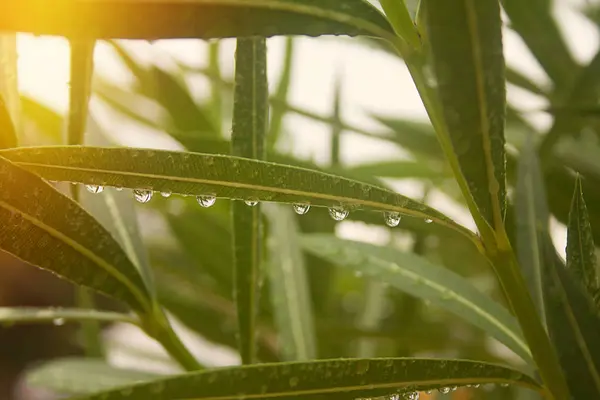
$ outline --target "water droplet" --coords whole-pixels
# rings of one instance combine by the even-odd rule
[[[348,216],[349,212],[347,209],[342,206],[336,206],[329,208],[328,212],[332,219],[336,221],[342,221]]]
[[[473,384],[472,387],[475,388],[479,388],[480,386],[480,384]]]
[[[104,187],[99,185],[87,185],[85,186],[87,191],[94,194],[102,193],[104,189]]]
[[[451,389],[449,390],[453,392],[457,390],[457,386],[452,386],[449,388]]]
[[[56,326],[61,326],[65,324],[65,319],[63,318],[56,318],[51,322]]]
[[[290,387],[296,387],[299,383],[299,378],[297,377],[292,377],[289,379],[289,383]]]
[[[258,204],[258,200],[254,199],[249,199],[244,201],[244,203],[248,206],[253,207],[257,205]]]
[[[438,391],[443,394],[447,394],[450,393],[451,390],[450,387],[441,387],[443,388],[439,388]]]
[[[115,190],[120,192],[121,190],[122,192],[123,188],[122,186],[117,186],[116,185]]]
[[[404,399],[409,400],[419,400],[420,394],[419,396],[419,392],[409,392],[404,395]]]
[[[433,392],[433,390],[431,389],[429,389],[424,392],[427,394],[432,394]]]
[[[387,226],[391,227],[395,227],[399,225],[401,218],[398,212],[384,212],[384,219]]]
[[[296,214],[300,215],[304,215],[305,214],[309,211],[311,206],[309,204],[303,203],[295,203],[294,205],[293,203],[293,208]]]
[[[135,189],[134,191],[133,189],[134,197],[138,202],[142,203],[146,203],[150,201],[153,195],[153,194],[152,190],[140,189]]]
[[[172,194],[173,193],[169,190],[164,190],[166,191],[161,191],[161,196],[165,198],[169,198]]]
[[[433,222],[432,219],[431,219],[428,218],[423,221],[427,224],[429,224]]]
[[[504,388],[509,387],[509,383],[501,383],[500,386]]]
[[[210,207],[215,204],[216,200],[216,196],[214,195],[200,195],[196,197],[196,199],[199,205],[206,208]]]

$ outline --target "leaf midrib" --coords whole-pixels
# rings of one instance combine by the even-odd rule
[[[72,248],[78,252],[83,256],[102,268],[106,272],[125,286],[136,299],[143,308],[148,312],[151,308],[147,302],[146,297],[131,282],[131,281],[116,268],[97,255],[74,240],[48,225],[26,213],[25,213],[0,199],[0,207],[4,208],[10,212],[19,214],[26,220]]]
[[[483,73],[484,69],[482,58],[482,51],[477,18],[475,10],[474,0],[464,0],[467,17],[467,22],[471,45],[475,74],[478,101],[479,105],[480,125],[482,136],[482,140],[488,185],[488,192],[490,196],[490,203],[492,208],[494,229],[503,229],[503,222],[500,207],[498,200],[499,183],[496,178],[495,173],[495,168],[493,164],[489,122],[487,118],[488,110]]]

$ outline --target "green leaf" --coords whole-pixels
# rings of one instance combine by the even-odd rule
[[[491,227],[502,230],[506,202],[504,137],[505,91],[504,63],[502,46],[500,8],[497,0],[429,0],[425,2],[428,32],[434,63],[434,68],[444,116],[454,151],[458,158],[461,170],[481,214]]]
[[[507,82],[512,84],[520,88],[531,92],[532,93],[545,97],[548,96],[548,91],[544,88],[540,87],[539,85],[523,74],[521,72],[507,66],[505,72]]]
[[[568,269],[573,273],[587,290],[588,295],[595,301],[597,305],[600,305],[600,284],[597,271],[597,263],[595,253],[595,249],[589,217],[583,194],[581,178],[577,177],[569,216],[567,246],[566,249],[567,260],[566,264]]]
[[[0,36],[0,148],[7,148],[16,147],[18,142],[17,132],[20,122],[20,104],[17,77],[17,51],[16,34],[6,33],[1,33]]]
[[[342,3],[336,0],[267,0],[257,1],[221,0],[204,0],[182,1],[174,5],[171,0],[154,1],[151,5],[143,3],[121,0],[110,2],[74,2],[70,0],[56,0],[51,7],[43,7],[43,0],[25,0],[6,10],[0,23],[0,31],[24,32],[36,34],[65,36],[73,38],[92,38],[105,39],[111,38],[138,39],[196,38],[204,39],[215,38],[287,35],[368,35],[393,39],[395,34],[385,18],[373,7],[363,0],[347,0]]]
[[[453,313],[483,330],[500,341],[526,361],[533,365],[528,347],[522,336],[518,323],[507,310],[475,289],[468,281],[451,271],[432,264],[425,259],[414,254],[402,252],[389,247],[381,247],[363,243],[339,239],[333,236],[316,234],[302,237],[302,246],[309,252],[324,258],[341,267],[354,269],[370,277],[387,283],[400,290],[418,298],[429,301],[438,306]]]
[[[350,208],[398,212],[402,214],[425,219],[457,231],[478,245],[480,241],[472,232],[456,223],[441,213],[425,205],[401,195],[379,187],[316,171],[266,162],[229,156],[126,148],[103,148],[70,146],[64,147],[54,147],[23,148],[0,151],[0,155],[48,179],[135,188],[150,188],[154,190],[193,195],[216,193],[218,197],[240,199],[255,198],[260,201],[287,202],[307,202],[314,206],[329,206],[342,204]]]
[[[598,336],[600,329],[600,320],[598,312],[591,299],[571,271],[566,268],[554,250],[550,237],[545,238],[545,257],[546,267],[544,275],[544,296],[548,331],[558,355],[564,373],[567,380],[572,398],[594,398],[600,396],[600,340]]]
[[[269,144],[269,148],[273,148],[281,135],[286,108],[283,106],[287,101],[291,80],[293,63],[294,43],[294,37],[286,37],[286,43],[283,64],[281,75],[274,95],[272,96],[277,99],[277,102],[272,105],[271,112],[271,117],[269,127],[269,132],[267,138]]]
[[[429,179],[436,182],[451,177],[449,171],[444,171],[438,166],[426,160],[412,161],[399,161],[381,161],[356,165],[348,168],[348,173],[357,176],[371,176],[400,179],[405,178]]]
[[[150,381],[160,378],[160,375],[152,373],[113,367],[101,360],[85,358],[64,358],[45,363],[28,371],[26,379],[27,383],[33,387],[42,388],[58,393],[75,395],[88,394],[116,388],[121,386]]]
[[[161,399],[189,398],[200,399],[235,399],[242,397],[251,399],[258,398],[296,399],[300,398],[331,399],[345,399],[389,395],[396,392],[406,393],[421,389],[429,389],[479,383],[507,383],[539,390],[538,384],[531,378],[513,369],[486,363],[462,360],[389,358],[385,359],[354,359],[253,365],[229,368],[224,368],[172,377],[78,398],[78,400]]]
[[[0,324],[5,326],[20,323],[61,323],[72,321],[92,321],[115,322],[122,322],[139,325],[139,320],[130,315],[119,313],[85,309],[67,308],[47,308],[17,307],[13,308],[7,307],[0,307]]]
[[[268,117],[267,52],[265,38],[247,38],[238,40],[235,56],[235,83],[231,144],[232,155],[264,160]],[[257,313],[259,300],[260,269],[263,259],[263,231],[260,208],[255,198],[249,198],[243,203],[238,201],[232,204],[232,221],[234,264],[234,289],[237,308],[240,352],[243,364],[254,363],[255,353],[255,337]]]
[[[503,0],[502,5],[510,20],[510,27],[519,34],[531,52],[555,85],[558,90],[563,90],[568,88],[571,82],[573,73],[578,67],[562,35],[548,0],[536,0],[525,2],[521,0]]]
[[[330,163],[332,167],[340,167],[340,144],[343,131],[341,124],[341,100],[342,96],[341,91],[341,78],[338,74],[335,79],[333,103],[333,109],[331,131],[331,152]]]
[[[211,99],[210,106],[216,133],[218,137],[222,137],[223,113],[223,105],[222,88],[215,84],[211,85]],[[220,57],[220,41],[215,41],[208,44],[208,69],[214,77],[221,78]]]
[[[316,351],[316,340],[314,326],[312,306],[310,299],[309,285],[307,277],[303,255],[299,242],[299,228],[293,211],[278,204],[266,204],[263,209],[269,220],[270,235],[269,244],[271,256],[267,266],[269,273],[272,307],[280,338],[279,342],[284,361],[305,361],[317,358]],[[304,212],[300,205],[297,210]]]
[[[521,152],[519,160],[517,184],[515,194],[516,222],[516,236],[517,240],[516,247],[520,266],[527,282],[529,290],[540,317],[544,321],[543,294],[542,290],[543,272],[543,239],[548,233],[549,212],[546,200],[546,194],[535,147],[533,143],[533,139],[530,135]]]
[[[88,118],[88,108],[91,92],[91,86],[94,63],[93,57],[96,40],[70,40],[71,54],[71,63],[70,68],[71,72],[70,87],[70,99],[67,128],[67,144],[74,145],[78,145],[83,144],[83,138]]]
[[[105,229],[73,201],[59,193],[51,186],[33,174],[16,166],[0,156],[0,225],[4,227],[0,232],[0,249],[5,251],[31,264],[50,271],[77,284],[89,287],[107,295],[128,303],[134,310],[144,313],[150,310],[149,295],[139,274],[117,243]]]

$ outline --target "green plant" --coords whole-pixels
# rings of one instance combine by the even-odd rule
[[[597,132],[598,55],[583,67],[574,60],[551,15],[551,1],[493,0],[423,0],[408,8],[402,0],[380,1],[384,14],[363,0],[165,1],[61,1],[37,14],[40,1],[25,0],[2,11],[1,31],[61,35],[71,40],[72,74],[66,146],[48,128],[48,112],[29,98],[19,103],[15,85],[1,85],[4,102],[0,103],[0,222],[0,249],[82,286],[78,310],[0,309],[0,320],[6,323],[81,320],[89,358],[53,362],[31,371],[31,382],[85,399],[373,397],[398,395],[414,399],[421,392],[485,384],[511,385],[498,395],[561,400],[592,398],[600,393],[598,326],[599,290],[592,225],[600,226],[598,160],[580,155],[597,140],[576,132]],[[288,40],[284,72],[273,97],[267,91],[265,38],[276,35],[329,35],[370,36],[363,40],[404,59],[432,123],[373,116],[389,129],[382,135],[351,127],[340,119],[339,85],[331,119],[289,106],[286,93],[291,79],[292,38]],[[235,83],[223,79],[218,63],[218,43],[210,44],[208,68],[197,71],[211,79],[211,98],[199,106],[178,75],[139,64],[118,42],[110,42],[137,80],[133,93],[102,79],[92,80],[92,52],[96,39],[237,38]],[[98,337],[98,321],[129,322],[157,340],[188,373],[166,377],[112,368],[92,357],[103,356]],[[143,124],[161,128],[187,149],[179,152],[110,146],[86,110],[92,92],[116,109]],[[459,354],[482,361],[388,356],[434,349],[434,343],[457,346],[442,334],[451,324],[427,322],[414,298],[427,300],[504,344],[522,360],[514,363],[490,354],[481,339],[473,339],[473,350],[460,348]],[[329,124],[332,130],[332,165],[322,166],[281,153],[276,144],[285,134],[284,114],[293,112]],[[142,246],[129,199],[112,188],[130,188],[139,203],[148,203],[154,193],[192,195],[175,214],[164,198],[146,205],[165,219],[185,253],[164,245]],[[388,189],[380,177],[416,177],[456,199],[469,210],[477,227],[477,234],[429,206]],[[239,348],[245,366],[205,370],[179,339],[166,316],[165,308],[207,339]],[[340,164],[339,143],[346,130],[398,144],[416,159],[347,167]],[[347,217],[370,224],[398,225],[414,239],[412,253],[395,245],[373,246],[335,238],[333,225]],[[553,83],[546,89],[504,64],[501,7]],[[506,98],[506,82],[548,99],[555,120],[544,136]],[[19,147],[19,105],[25,118],[39,119],[56,146]],[[340,311],[340,287],[360,288],[365,294],[365,309],[356,323]],[[555,252],[548,227],[550,215],[568,224],[566,264]],[[86,287],[128,304],[131,314],[89,310],[94,301]],[[390,345],[373,350],[373,336],[384,335],[383,301],[389,297],[400,310],[387,333]],[[490,266],[502,290],[483,295],[465,275],[488,272]],[[136,111],[134,103],[141,98],[156,100],[169,117],[165,122]],[[43,180],[84,184],[95,196],[72,187],[71,199]],[[226,140],[221,126],[229,110],[232,105],[232,136]],[[14,68],[16,57],[1,47],[4,68]],[[259,296],[261,271],[266,277],[270,299]],[[237,322],[237,335],[220,327],[232,316]],[[314,211],[307,214],[309,208],[326,207],[333,221]],[[326,332],[333,325],[347,329],[333,335]],[[365,275],[370,280],[356,279],[345,268]],[[581,181],[585,182],[590,208],[585,205]],[[458,254],[464,271],[452,271]],[[274,331],[279,335],[279,348],[270,339]],[[440,246],[427,245],[430,237],[438,238]],[[440,338],[421,330],[442,331]]]

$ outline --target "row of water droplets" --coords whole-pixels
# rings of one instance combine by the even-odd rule
[[[420,392],[406,392],[401,394],[394,394],[387,396],[368,399],[360,399],[363,400],[419,400],[420,396]],[[451,393],[455,391],[460,387],[456,386],[445,386],[447,387],[442,387],[436,390],[441,394],[447,394]],[[482,386],[484,387],[488,391],[493,389],[495,385],[493,384],[486,384]],[[480,388],[481,386],[480,384],[469,384],[465,386],[468,388]],[[422,391],[427,394],[431,394],[435,391],[433,389],[428,390]],[[502,387],[507,387],[510,385],[508,383],[504,383],[499,385]]]
[[[343,221],[349,216],[349,209],[342,205],[333,206],[328,209],[329,215],[336,221]],[[134,189],[133,192],[135,200],[141,203],[146,203],[150,201],[154,195],[154,191],[147,189]],[[397,212],[392,212],[386,211],[384,214],[384,221],[387,226],[392,227],[398,226],[401,220],[401,215]],[[197,195],[196,199],[200,206],[207,208],[213,206],[216,201],[216,195],[212,194],[206,195]],[[293,204],[294,211],[299,215],[307,214],[311,207],[310,204],[304,203],[297,203]],[[104,186],[89,184],[85,186],[89,193],[98,194],[104,192]],[[244,201],[246,205],[252,207],[257,205],[259,201],[255,199],[248,199]],[[159,194],[165,198],[171,197],[172,191],[163,191]],[[431,223],[432,219],[425,219],[425,223]],[[121,191],[123,187],[116,187],[116,191]]]

